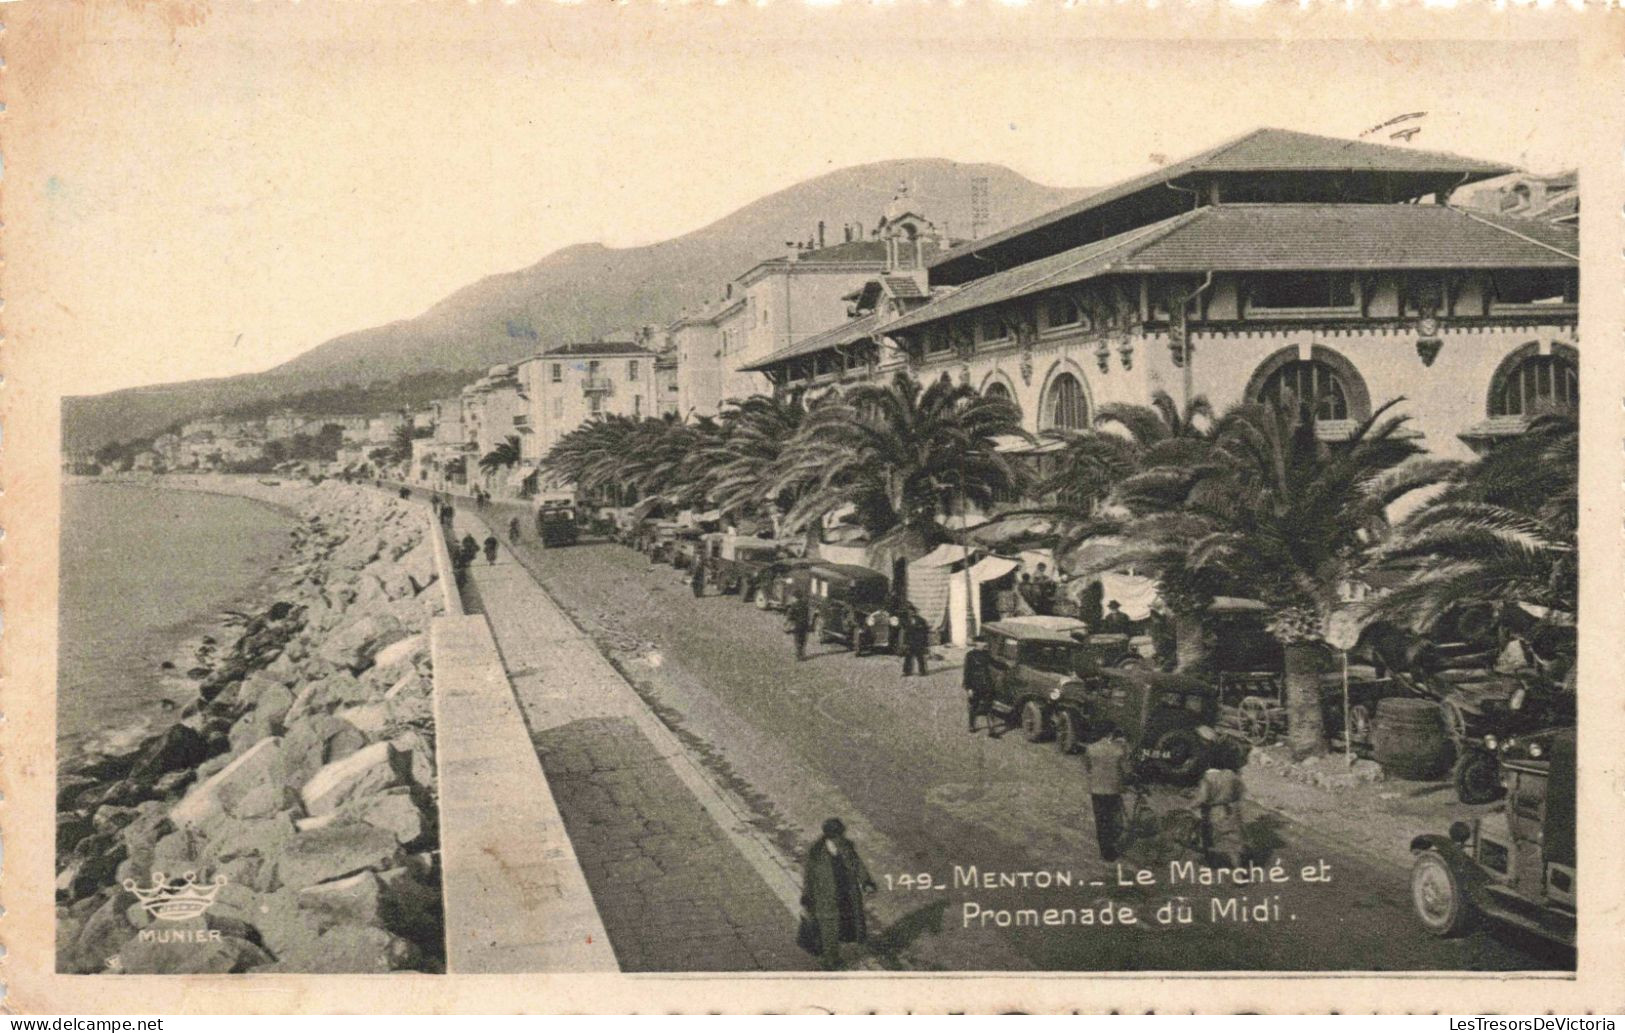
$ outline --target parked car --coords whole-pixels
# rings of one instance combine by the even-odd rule
[[[784,610],[795,593],[807,593],[810,582],[809,568],[812,561],[802,558],[791,558],[787,557],[775,561],[765,566],[758,574],[756,586],[752,591],[753,601],[760,610]]]
[[[671,550],[669,561],[672,566],[680,570],[691,569],[694,564],[703,561],[702,554],[705,532],[693,527],[677,527],[673,533]]]
[[[544,547],[549,548],[577,544],[579,531],[575,509],[571,506],[562,504],[545,504],[536,511],[536,524],[538,535]]]
[[[1218,708],[1217,691],[1195,678],[1135,668],[1112,667],[1104,663],[1098,646],[1089,642],[1084,623],[1067,617],[1014,617],[983,626],[993,680],[993,710],[1008,721],[1019,723],[1027,740],[1035,742],[1054,738],[1063,752],[1074,752],[1108,721],[1124,732],[1137,768],[1144,775],[1178,780],[1197,774],[1206,766],[1211,748],[1197,730],[1216,724]]]
[[[723,537],[717,554],[711,561],[709,578],[725,594],[740,593],[743,601],[750,602],[757,576],[780,557],[779,544],[773,540],[744,536]]]
[[[1502,745],[1498,757],[1507,799],[1498,812],[1473,821],[1452,823],[1447,835],[1429,834],[1413,838],[1412,902],[1418,918],[1428,931],[1441,937],[1461,934],[1483,916],[1496,919],[1557,942],[1574,946],[1576,930],[1576,765],[1574,728],[1564,728],[1526,736]]]
[[[889,620],[870,623],[869,616],[885,609],[890,590],[890,580],[883,574],[862,566],[821,562],[814,562],[808,567],[809,583],[809,598],[812,608],[812,632],[819,643],[838,641],[860,654],[874,651],[877,642],[884,649],[891,649],[895,629]]]

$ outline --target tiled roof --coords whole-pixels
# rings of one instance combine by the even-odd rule
[[[739,367],[741,371],[757,371],[766,369],[790,359],[815,353],[828,348],[852,343],[867,337],[881,321],[880,314],[873,312],[828,329],[778,351],[752,364]]]
[[[542,355],[549,357],[654,354],[644,347],[628,342],[583,342],[561,345],[544,351]]]
[[[1466,182],[1514,172],[1511,166],[1439,152],[1315,135],[1273,128],[1261,128],[1196,155],[1115,184],[1062,207],[939,255],[933,264],[954,260],[972,250],[979,250],[1021,236],[1042,227],[1196,172],[1387,172],[1417,174],[1461,174]]]
[[[909,277],[887,276],[883,280],[888,291],[895,297],[903,299],[911,299],[927,297],[926,292],[921,289],[917,281]]]
[[[1579,235],[1574,227],[1527,219],[1484,215],[1436,205],[1306,204],[1249,204],[1206,207],[976,280],[879,328],[882,333],[905,329],[1003,301],[1113,273],[1290,270],[1576,267]]]

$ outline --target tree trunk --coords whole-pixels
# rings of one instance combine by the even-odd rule
[[[1284,645],[1284,700],[1287,712],[1287,742],[1294,757],[1300,759],[1308,756],[1325,754],[1327,746],[1320,694],[1320,679],[1324,651],[1318,642],[1298,641]]]
[[[1185,671],[1202,666],[1207,659],[1207,645],[1205,639],[1205,629],[1200,613],[1175,613],[1173,617],[1176,643],[1176,670]]]

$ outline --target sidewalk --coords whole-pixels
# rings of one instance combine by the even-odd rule
[[[810,969],[813,961],[794,944],[798,890],[794,874],[770,848],[752,836],[742,816],[707,781],[670,732],[648,710],[630,686],[504,547],[493,565],[481,556],[469,572],[622,971],[741,971]],[[455,534],[483,540],[489,532],[479,519],[458,512]]]

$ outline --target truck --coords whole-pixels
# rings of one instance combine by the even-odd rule
[[[536,511],[536,525],[538,535],[544,547],[550,548],[577,544],[579,533],[575,508],[570,504],[552,502],[541,505]]]

